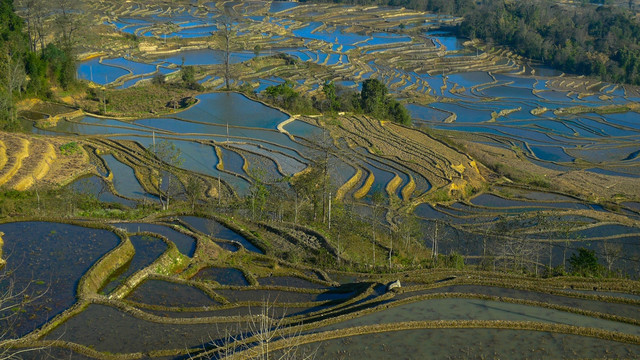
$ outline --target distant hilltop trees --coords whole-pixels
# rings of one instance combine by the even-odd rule
[[[635,11],[638,6],[636,1],[623,2],[617,1],[620,6],[615,6],[611,0],[587,0],[565,4],[552,0],[511,1],[497,0],[335,0],[333,2],[359,4],[374,4],[405,7],[409,9],[461,16],[465,19],[455,30],[459,36],[481,39],[489,45],[504,46],[521,55],[541,62],[568,73],[595,76],[605,81],[640,85],[640,24],[631,10]]]

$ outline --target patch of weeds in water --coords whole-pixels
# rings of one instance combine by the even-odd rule
[[[620,205],[614,202],[610,201],[604,201],[600,203],[604,209],[609,211],[612,212],[617,212],[621,211]]]

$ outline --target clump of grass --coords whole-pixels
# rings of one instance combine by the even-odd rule
[[[66,156],[71,155],[75,153],[80,151],[80,146],[74,141],[67,143],[60,146],[59,148],[62,154],[62,155]]]
[[[551,183],[546,179],[542,176],[538,175],[533,175],[528,178],[527,178],[526,182],[530,185],[542,188],[551,188]]]
[[[447,190],[443,188],[435,191],[431,194],[431,200],[435,202],[447,202],[451,200],[451,196]]]

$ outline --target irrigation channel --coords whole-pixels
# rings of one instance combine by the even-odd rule
[[[420,240],[428,247],[435,245],[433,231],[440,231],[439,253],[459,252],[468,264],[507,266],[501,259],[521,257],[536,269],[560,267],[580,247],[594,250],[619,272],[635,279],[640,272],[640,189],[640,122],[638,89],[564,75],[527,62],[504,50],[487,48],[448,34],[445,29],[461,19],[401,9],[279,2],[221,2],[182,7],[126,2],[99,2],[93,11],[103,14],[98,24],[111,33],[133,35],[156,46],[176,39],[194,45],[171,51],[110,52],[79,64],[78,77],[117,89],[144,85],[157,73],[172,76],[184,65],[199,66],[199,82],[212,92],[198,95],[194,106],[168,115],[126,120],[91,116],[59,120],[52,128],[33,127],[33,133],[54,137],[75,135],[84,142],[95,171],[69,186],[130,208],[159,200],[151,169],[157,162],[144,150],[155,142],[167,141],[180,150],[182,162],[162,175],[182,184],[185,174],[216,184],[205,191],[214,199],[248,196],[258,173],[267,184],[304,172],[314,160],[326,156],[334,198],[389,228],[402,225],[410,212],[421,228]],[[271,350],[282,354],[294,342],[301,352],[314,350],[319,358],[387,357],[411,354],[441,358],[491,357],[496,358],[636,358],[640,356],[640,291],[632,280],[545,280],[505,274],[435,270],[371,276],[324,271],[279,259],[273,249],[280,247],[337,254],[334,240],[309,230],[282,224],[263,227],[274,243],[270,245],[229,217],[174,216],[133,223],[19,221],[0,224],[7,262],[18,283],[47,293],[30,304],[9,335],[17,348],[45,348],[24,354],[28,357],[115,358],[216,358],[228,352],[250,351],[260,335],[254,326],[266,302],[278,332]],[[288,79],[301,92],[318,92],[326,80],[357,90],[366,78],[382,79],[396,98],[406,103],[415,123],[411,128],[350,114],[340,118],[340,126],[327,126],[319,117],[291,116],[238,93],[216,92],[224,85],[220,69],[225,54],[208,46],[207,39],[218,30],[224,8],[237,13],[232,26],[244,48],[232,51],[232,66],[246,66],[234,79],[235,85],[248,84],[257,92]],[[473,148],[503,159],[506,168],[518,161],[526,162],[530,187],[491,179],[461,148]],[[298,59],[297,65],[255,70],[250,64],[281,52]],[[438,139],[424,129],[452,131],[459,146]],[[383,212],[375,212],[377,192],[384,193]],[[387,291],[387,282],[400,278],[403,287]],[[466,188],[480,190],[469,196],[455,196]],[[302,244],[288,240],[298,234],[308,240]]]

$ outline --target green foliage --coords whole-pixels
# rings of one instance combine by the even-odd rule
[[[448,268],[452,268],[458,270],[463,270],[465,265],[464,262],[464,257],[460,254],[454,251],[450,254],[445,256],[440,256],[443,264],[444,264],[444,266]]]
[[[363,82],[360,97],[360,101],[361,109],[367,114],[380,118],[384,118],[386,114],[386,106],[385,102],[388,91],[385,85],[377,79],[368,79]]]
[[[406,125],[411,125],[411,118],[405,107],[394,99],[388,96],[388,91],[384,83],[376,79],[368,79],[363,82],[362,89],[360,96],[360,106],[363,112],[380,119],[388,119]]]
[[[71,155],[75,153],[80,151],[80,149],[79,145],[75,142],[70,142],[60,146],[59,148],[62,154],[62,155],[66,156]]]
[[[578,253],[572,254],[569,260],[570,268],[572,274],[580,276],[591,277],[600,277],[603,273],[604,269],[599,263],[598,265],[598,260],[594,250],[590,250],[583,247],[578,249]]]
[[[277,106],[296,113],[309,113],[313,112],[313,108],[309,99],[300,95],[300,94],[293,89],[294,83],[287,81],[281,84],[267,87],[264,91],[264,95],[273,103]]]
[[[194,82],[195,82],[195,68],[192,66],[183,66],[180,73],[182,81],[186,84],[190,84]]]
[[[163,74],[159,72],[155,74],[152,79],[152,84],[157,85],[164,85],[166,82],[166,76]]]
[[[451,198],[447,189],[444,188],[433,191],[430,196],[430,199],[435,202],[447,202],[451,200]]]
[[[407,126],[411,125],[411,117],[408,111],[404,106],[394,99],[390,99],[388,103],[388,116],[394,121]]]
[[[457,29],[458,34],[465,37],[482,39],[485,43],[506,46],[520,55],[540,61],[565,72],[595,76],[609,82],[623,82],[640,85],[640,25],[634,13],[621,6],[591,6],[586,3],[611,4],[610,0],[582,0],[583,6],[575,4],[565,5],[549,0],[518,1],[488,0],[479,1],[473,0],[333,0],[338,3],[348,3],[361,5],[370,4],[400,6],[410,9],[460,16],[465,19]]]
[[[202,91],[203,89],[202,85],[198,83],[195,79],[196,74],[195,67],[191,66],[183,66],[181,70],[181,77],[184,87],[189,89],[198,91]]]
[[[640,49],[637,44],[640,37],[640,25],[633,17],[632,13],[619,7],[602,7],[583,6],[577,10],[572,7],[559,6],[550,0],[506,2],[494,0],[486,2],[475,11],[465,14],[465,20],[459,30],[461,35],[508,46],[521,55],[544,62],[566,72],[597,76],[606,81],[640,84]]]
[[[17,35],[20,36],[26,40],[26,38],[22,32],[23,27],[24,23],[22,19],[15,13],[13,4],[13,0],[0,0],[0,37],[3,41],[7,41],[12,37]]]
[[[48,65],[49,79],[55,80],[65,90],[69,88],[75,80],[75,60],[70,49],[61,48],[51,43],[43,50],[42,60]]]
[[[331,112],[335,112],[340,110],[340,105],[341,105],[336,92],[336,88],[335,84],[331,81],[332,82],[326,82],[323,86],[322,90],[325,95],[327,99],[328,107]]]
[[[70,48],[60,48],[51,43],[44,48],[40,54],[30,50],[30,42],[25,30],[24,21],[16,14],[11,0],[0,0],[0,129],[8,131],[20,130],[15,103],[23,96],[50,96],[49,83],[55,84],[66,90],[75,83],[75,59],[71,54]]]
[[[551,187],[551,183],[542,176],[540,175],[533,175],[528,178],[527,181],[530,185],[542,188],[549,188]]]
[[[239,91],[240,92],[248,95],[252,95],[255,94],[253,87],[250,82],[243,82],[238,89]]]

